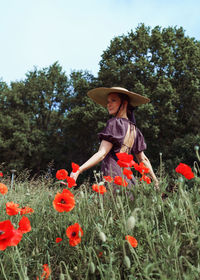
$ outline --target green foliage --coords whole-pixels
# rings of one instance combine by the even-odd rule
[[[34,169],[34,171],[38,171],[46,167],[49,161],[54,159],[55,146],[59,147],[60,141],[60,131],[62,127],[63,120],[63,116],[65,113],[65,108],[66,100],[69,95],[67,91],[68,83],[67,78],[59,65],[55,63],[47,69],[39,70],[35,69],[33,72],[29,72],[25,81],[12,83],[10,88],[5,89],[1,91],[1,109],[0,111],[2,119],[0,133],[1,153],[1,161],[7,162],[7,168],[17,168],[18,170],[25,168]]]
[[[196,105],[200,103],[200,43],[193,38],[186,37],[183,29],[170,27],[161,29],[158,25],[152,29],[142,24],[134,32],[132,31],[125,35],[116,37],[111,41],[110,45],[103,54],[100,64],[99,80],[106,86],[121,86],[149,97],[152,103],[139,107],[136,111],[136,117],[138,124],[145,136],[148,146],[148,153],[153,162],[158,162],[158,155],[161,151],[165,159],[174,159],[176,156],[176,148],[178,139],[193,139],[192,142],[195,142],[195,137],[199,138],[199,124],[200,106]],[[182,159],[189,163],[190,158],[183,154]]]
[[[57,191],[62,191],[57,183],[51,179],[47,180],[45,176],[32,180],[26,180],[27,172],[17,177],[14,185],[15,189],[8,192],[5,196],[1,196],[1,206],[0,221],[10,218],[17,228],[20,216],[7,217],[5,213],[5,203],[10,200],[20,204],[20,208],[27,205],[35,210],[32,214],[27,215],[31,223],[32,229],[29,233],[24,234],[20,243],[15,247],[9,247],[1,253],[0,266],[0,279],[34,279],[42,274],[42,265],[48,263],[52,271],[50,279],[97,279],[126,279],[163,280],[167,279],[178,280],[198,280],[200,271],[199,262],[200,239],[199,234],[200,227],[199,210],[199,201],[200,197],[199,186],[199,178],[182,181],[174,180],[177,192],[166,192],[166,188],[169,183],[168,179],[162,177],[161,192],[154,191],[153,186],[145,183],[139,183],[130,190],[121,187],[119,193],[113,196],[113,187],[111,183],[107,187],[108,191],[103,196],[92,191],[91,185],[87,184],[81,185],[79,190],[70,190],[75,194],[76,206],[70,213],[57,213],[52,204]],[[70,247],[68,238],[66,236],[66,228],[77,221],[83,230],[83,235],[80,244],[75,247]],[[126,235],[134,236],[138,242],[137,248],[132,248],[125,239]],[[127,221],[130,216],[135,217],[135,227],[127,228]],[[163,201],[160,192],[168,193],[168,197]],[[64,240],[57,244],[55,241],[58,236]],[[104,232],[106,238],[100,238],[99,232]],[[100,179],[97,173],[96,178],[98,183]],[[9,183],[5,177],[4,183]],[[192,186],[188,190],[188,183]],[[130,198],[134,195],[134,201]]]

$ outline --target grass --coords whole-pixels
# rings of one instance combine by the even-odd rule
[[[75,196],[76,204],[75,208],[70,212],[59,213],[53,207],[52,203],[57,192],[62,190],[61,186],[52,179],[46,179],[45,176],[32,180],[28,180],[21,175],[15,181],[15,189],[10,189],[6,195],[0,197],[1,204],[0,221],[10,219],[17,229],[20,217],[16,215],[11,217],[6,215],[5,202],[12,201],[22,206],[28,205],[34,209],[34,213],[27,215],[30,220],[32,228],[31,232],[24,234],[20,243],[14,247],[9,247],[4,251],[0,251],[0,279],[13,280],[35,279],[42,274],[42,264],[49,264],[52,272],[49,279],[65,279],[69,280],[94,279],[116,280],[121,279],[136,280],[150,280],[154,279],[165,280],[198,280],[200,273],[200,239],[199,235],[200,229],[200,216],[199,212],[200,200],[200,177],[188,181],[178,179],[172,180],[162,173],[160,188],[160,192],[154,190],[153,185],[148,185],[140,182],[130,190],[135,200],[130,200],[130,191],[127,195],[127,189],[122,187],[118,194],[113,197],[112,184],[107,185],[108,191],[103,196],[94,192],[88,183],[82,185],[76,190],[71,189]],[[69,240],[66,235],[66,228],[76,222],[80,224],[84,233],[80,244],[75,247],[69,246]],[[138,242],[138,246],[134,249],[125,239],[126,235],[134,236]],[[128,230],[127,219],[133,215],[136,221],[134,228]],[[102,241],[99,235],[100,231],[105,234],[106,240]],[[172,181],[174,191],[166,192]],[[55,243],[57,236],[63,238],[62,242]],[[163,192],[168,196],[164,199],[160,196]],[[4,179],[4,183],[9,186],[10,182]],[[97,177],[98,184],[100,179]]]

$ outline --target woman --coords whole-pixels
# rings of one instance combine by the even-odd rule
[[[122,172],[120,167],[117,163],[116,153],[122,152],[133,153],[137,159],[138,163],[143,162],[149,170],[149,175],[154,182],[155,188],[158,189],[158,181],[154,173],[150,162],[144,153],[146,146],[143,135],[136,126],[135,118],[133,113],[134,107],[149,102],[149,99],[120,87],[106,88],[103,87],[99,88],[93,89],[88,92],[88,96],[94,101],[104,107],[107,107],[109,114],[115,116],[109,120],[104,130],[98,135],[101,142],[98,152],[94,154],[91,158],[82,165],[76,173],[71,173],[71,176],[76,180],[81,173],[102,161],[102,165],[101,170],[105,176],[121,176]],[[131,183],[135,184],[135,179],[133,178]]]

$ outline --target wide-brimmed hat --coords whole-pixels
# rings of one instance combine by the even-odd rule
[[[129,96],[129,101],[130,105],[135,106],[133,107],[148,103],[151,100],[141,95],[127,90],[127,89],[120,87],[114,87],[108,88],[104,87],[100,87],[91,90],[87,92],[87,94],[92,100],[101,105],[104,107],[107,107],[107,98],[108,94],[113,93],[120,93],[125,94]]]

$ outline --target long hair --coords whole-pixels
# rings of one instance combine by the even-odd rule
[[[120,109],[122,105],[125,100],[128,102],[127,111],[127,115],[128,119],[136,125],[136,121],[134,112],[135,108],[136,107],[134,107],[130,104],[130,100],[128,95],[120,93],[117,93],[121,100],[121,103],[116,114],[117,115],[120,110]]]

